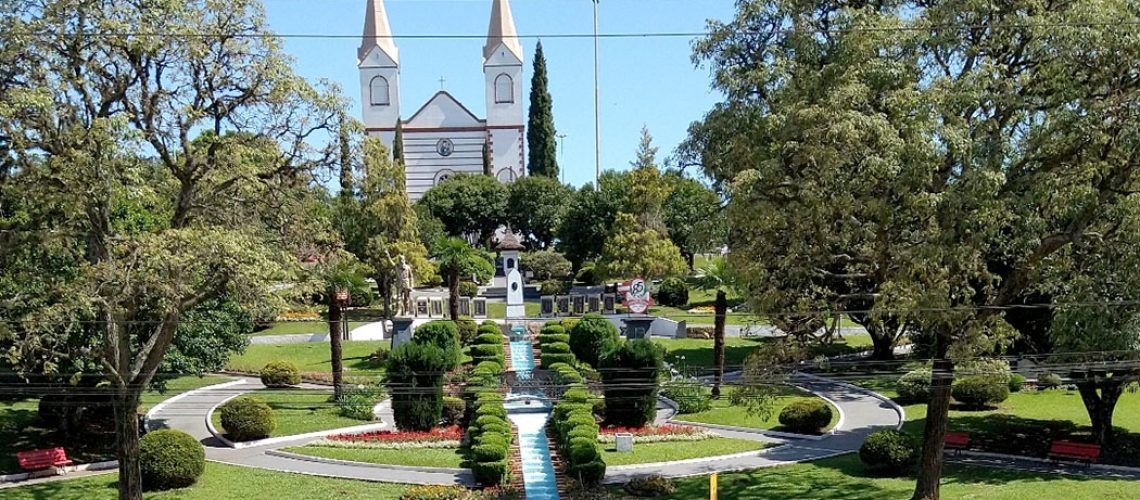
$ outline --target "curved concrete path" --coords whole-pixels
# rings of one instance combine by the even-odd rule
[[[841,413],[840,421],[831,433],[818,439],[802,439],[775,437],[761,431],[731,430],[711,428],[717,433],[726,437],[778,444],[777,446],[753,452],[668,463],[642,464],[608,467],[605,479],[606,483],[621,483],[638,476],[654,474],[670,477],[678,477],[763,468],[821,459],[857,451],[867,434],[879,428],[899,428],[903,419],[900,408],[889,400],[865,389],[806,374],[797,374],[790,379],[791,383],[832,402]],[[659,409],[658,422],[671,420],[672,408]],[[702,424],[678,421],[678,424],[697,426]]]
[[[240,449],[229,448],[214,437],[206,427],[205,419],[210,409],[236,395],[263,388],[259,380],[250,378],[239,378],[242,384],[213,386],[190,392],[177,400],[170,402],[152,414],[148,424],[152,428],[172,428],[186,432],[198,439],[205,447],[207,460],[235,465],[267,469],[284,472],[372,481],[417,484],[448,484],[473,485],[474,481],[469,471],[455,472],[427,472],[400,467],[387,467],[372,464],[356,465],[317,462],[267,454],[267,451],[303,445],[317,438],[303,438],[293,441]],[[393,422],[390,412],[380,414],[381,420],[388,423]],[[321,386],[302,386],[312,388],[328,388]]]

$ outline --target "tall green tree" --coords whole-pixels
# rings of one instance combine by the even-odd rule
[[[353,170],[353,157],[350,139],[350,131],[348,127],[348,118],[343,115],[339,118],[338,131],[338,137],[340,168],[339,175],[340,186],[339,196],[345,200],[350,200],[354,197]]]
[[[55,328],[21,332],[13,339],[24,349],[53,345],[79,347],[95,339],[94,349],[38,350],[48,370],[65,358],[87,358],[99,367],[88,372],[105,380],[98,388],[113,399],[120,499],[142,498],[137,415],[141,394],[153,381],[188,312],[209,301],[224,297],[243,305],[281,301],[271,284],[293,280],[297,266],[296,250],[305,246],[288,226],[295,195],[318,169],[329,170],[336,164],[335,128],[342,102],[294,75],[275,37],[186,36],[175,44],[162,37],[91,37],[91,33],[119,32],[124,25],[145,33],[268,33],[260,2],[241,0],[230,2],[186,2],[155,5],[115,4],[18,2],[5,4],[7,26],[17,39],[7,39],[0,56],[7,57],[11,46],[28,73],[5,97],[7,106],[0,107],[0,137],[12,138],[5,156],[21,174],[22,197],[52,204],[52,215],[25,228],[33,232],[56,231],[57,246],[82,257],[73,272],[50,279],[44,307],[15,318],[4,312],[4,322],[55,324]],[[157,200],[153,223],[126,226],[114,224],[117,197],[147,192]],[[333,145],[316,149],[310,139]]]
[[[757,310],[778,311],[781,329],[819,330],[832,309],[866,311],[851,317],[885,333],[911,329],[934,338],[934,375],[915,499],[938,499],[954,359],[1000,349],[1023,324],[1002,311],[1031,300],[1051,302],[1065,282],[1084,274],[1070,263],[1073,252],[1111,257],[1110,248],[1132,244],[1119,227],[1130,227],[1135,205],[1140,83],[1132,74],[1139,41],[1123,34],[1119,23],[1140,17],[1127,1],[1111,1],[1035,5],[956,2],[770,2],[740,1],[735,19],[710,23],[710,35],[695,44],[695,60],[712,66],[715,85],[727,98],[691,128],[682,163],[697,164],[729,193],[730,257]],[[984,24],[986,29],[963,29],[963,24]]]
[[[494,273],[494,267],[490,259],[481,251],[473,247],[461,238],[452,237],[442,240],[433,251],[433,255],[449,291],[449,315],[454,322],[459,319],[459,283],[462,276],[474,276],[481,280],[487,279]]]
[[[663,208],[664,224],[667,228],[669,237],[680,250],[691,270],[694,266],[694,259],[696,254],[720,249],[724,245],[727,231],[720,197],[711,189],[695,179],[685,176],[679,171],[671,170],[666,173],[666,179],[671,185],[671,194],[665,202]]]
[[[538,42],[534,57],[527,131],[528,171],[531,176],[544,176],[557,179],[559,175],[559,167],[557,161],[557,141],[552,109],[552,98],[549,91],[546,61],[541,42]]]
[[[571,197],[567,210],[558,229],[558,248],[573,264],[576,271],[586,262],[601,256],[606,239],[612,229],[615,218],[618,212],[627,210],[630,186],[628,173],[608,171],[602,173],[597,187],[589,184],[582,187]]]
[[[739,294],[736,277],[724,258],[714,258],[700,268],[696,276],[690,278],[690,282],[693,287],[702,290],[715,292],[714,307],[714,384],[712,390],[713,398],[719,397],[724,372],[725,354],[725,328],[728,305],[728,293]]]
[[[641,277],[647,279],[652,279],[685,274],[687,267],[676,246],[664,236],[653,229],[644,227],[631,214],[619,213],[616,218],[612,229],[606,240],[596,268],[605,278],[626,278]]]
[[[557,179],[543,176],[528,176],[517,180],[508,186],[508,202],[506,208],[506,218],[511,227],[541,248],[547,248],[552,245],[557,231],[560,226],[574,192],[572,188],[561,183]]]
[[[481,152],[481,156],[483,171],[484,176],[494,176],[493,172],[489,142],[484,141]]]
[[[393,140],[392,151],[392,160],[394,162],[402,167],[406,165],[404,153],[403,131],[402,120],[398,118],[396,124]]]

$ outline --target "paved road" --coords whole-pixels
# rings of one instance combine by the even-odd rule
[[[371,465],[367,466],[322,463],[270,455],[266,451],[293,446],[300,446],[315,439],[311,438],[261,447],[234,449],[227,447],[215,438],[206,427],[205,418],[210,409],[233,396],[260,388],[262,384],[256,379],[242,378],[242,384],[224,387],[216,386],[192,393],[165,406],[155,413],[148,424],[155,428],[163,427],[181,430],[200,440],[206,449],[206,455],[209,460],[231,464],[287,472],[373,481],[419,484],[453,484],[470,485],[474,483],[469,471],[455,472],[428,472]],[[392,424],[391,413],[382,411],[380,417],[387,423]]]

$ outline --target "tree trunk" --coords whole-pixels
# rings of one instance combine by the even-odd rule
[[[920,468],[912,500],[939,500],[939,486],[943,463],[944,441],[947,428],[951,385],[953,381],[953,364],[943,353],[934,363],[931,388],[931,397],[927,410],[920,461]],[[945,346],[940,349],[945,351]]]
[[[383,313],[385,319],[393,319],[392,306],[392,287],[391,282],[382,275],[378,275],[373,279],[376,279],[378,286],[378,290],[383,299]]]
[[[457,321],[459,317],[458,299],[459,297],[459,275],[454,275],[448,277],[449,299],[448,308],[450,317],[452,321]]]
[[[343,313],[343,309],[340,301],[336,300],[336,291],[329,293],[328,312],[329,331],[331,355],[332,375],[334,391],[334,401],[341,401],[343,394],[342,332],[341,320]]]
[[[116,457],[118,461],[119,479],[119,500],[141,500],[143,488],[141,479],[138,412],[140,392],[130,388],[120,388],[114,399],[114,416],[116,431]]]
[[[723,381],[725,358],[725,329],[727,306],[727,300],[726,293],[722,290],[717,290],[714,306],[714,361],[715,365],[714,372],[714,385],[712,391],[713,398],[719,398],[721,391],[721,385]]]
[[[889,361],[894,359],[894,355],[893,351],[895,343],[893,333],[880,331],[877,334],[873,333],[868,328],[873,345],[873,349],[871,357],[872,360]]]
[[[1095,374],[1089,374],[1085,380],[1076,384],[1091,421],[1092,431],[1097,443],[1103,448],[1111,444],[1113,436],[1113,416],[1116,404],[1123,391],[1124,386],[1122,382],[1104,378]],[[1098,386],[1100,390],[1098,395]]]

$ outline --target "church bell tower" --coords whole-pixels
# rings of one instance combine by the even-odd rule
[[[494,174],[501,182],[510,182],[524,175],[524,128],[522,84],[524,57],[524,51],[518,38],[509,0],[493,0],[487,39],[483,51],[483,65],[486,89],[486,117],[488,141],[490,146]]]
[[[400,73],[399,54],[392,34],[383,0],[368,0],[366,10],[362,39],[357,55],[360,78],[363,119],[366,129],[379,130],[378,134],[387,146],[391,146],[397,122],[400,118],[400,91],[399,79]]]

